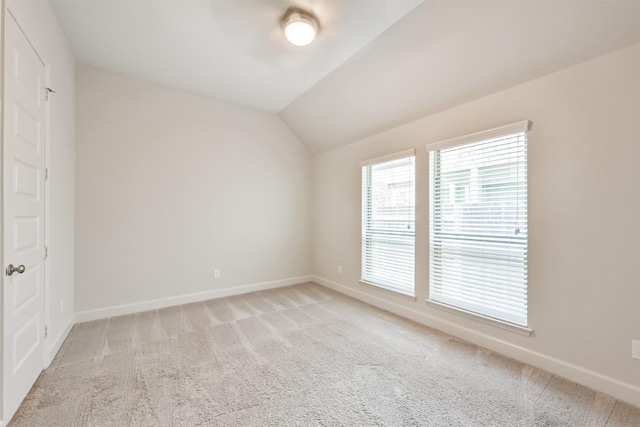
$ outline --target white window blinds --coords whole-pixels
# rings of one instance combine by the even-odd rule
[[[361,163],[362,169],[363,216],[362,221],[362,281],[404,294],[414,296],[415,199],[415,162],[414,149]]]
[[[527,325],[527,134],[531,122],[527,121],[429,146],[430,174],[430,265],[429,298],[434,301],[479,314],[523,326]]]

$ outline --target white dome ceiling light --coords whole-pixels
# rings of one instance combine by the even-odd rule
[[[312,14],[299,9],[290,8],[286,13],[282,20],[282,25],[284,30],[285,36],[289,42],[296,46],[302,47],[311,43],[314,39],[318,31],[319,27],[317,18]]]

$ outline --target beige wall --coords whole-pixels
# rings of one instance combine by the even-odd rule
[[[78,65],[76,71],[77,138],[76,213],[76,311],[105,309],[164,298],[177,304],[175,297],[219,290],[231,291],[247,285],[296,278],[310,273],[310,220],[311,154],[276,116],[207,99],[84,65]],[[213,269],[221,269],[221,277],[214,280]]]
[[[631,339],[640,339],[640,121],[640,48],[635,46],[492,95],[319,155],[314,160],[314,186],[313,271],[322,283],[458,336],[539,366],[574,380],[640,404],[640,361],[631,359]],[[529,136],[529,322],[534,331],[530,338],[427,306],[424,301],[428,291],[428,157],[425,144],[523,120],[533,120],[533,128]],[[416,302],[360,284],[360,174],[359,161],[409,148],[417,148]],[[343,265],[343,275],[337,272],[337,265]]]

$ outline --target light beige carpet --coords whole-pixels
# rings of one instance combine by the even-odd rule
[[[315,285],[308,284],[214,300],[75,325],[51,367],[44,371],[9,426],[318,426],[640,426],[640,410],[605,395],[416,324]]]

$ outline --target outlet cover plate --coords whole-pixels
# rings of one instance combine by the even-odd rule
[[[632,358],[639,360],[640,360],[640,340],[634,340],[636,339],[632,340]]]

